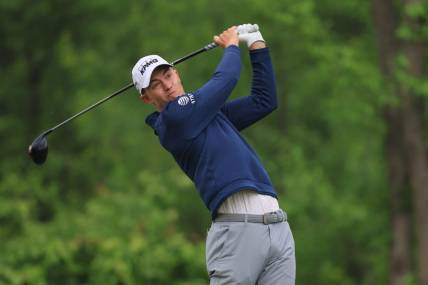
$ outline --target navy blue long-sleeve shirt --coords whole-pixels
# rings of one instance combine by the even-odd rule
[[[253,70],[251,95],[226,102],[240,76],[240,49],[233,45],[224,49],[223,57],[211,79],[197,91],[180,96],[173,101],[169,102],[161,112],[154,112],[147,117],[146,121],[155,131],[163,147],[171,153],[180,167],[194,183],[202,199],[214,218],[219,207],[224,200],[231,195],[243,189],[250,189],[262,194],[270,195],[276,198],[276,193],[266,171],[255,152],[241,135],[240,131],[256,122],[277,108],[276,89],[274,75],[268,48],[250,50],[250,58]]]

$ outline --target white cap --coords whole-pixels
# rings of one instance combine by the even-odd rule
[[[158,55],[148,55],[138,60],[138,61],[135,65],[132,70],[132,74],[133,82],[138,92],[141,94],[143,89],[149,86],[151,75],[155,68],[162,65],[173,66]]]

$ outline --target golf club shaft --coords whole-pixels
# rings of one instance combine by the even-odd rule
[[[50,133],[56,129],[87,112],[101,104],[109,100],[119,94],[134,86],[134,85],[135,84],[131,83],[126,86],[122,88],[114,93],[103,99],[86,108],[78,113],[69,118],[57,125],[45,132],[44,135],[46,135]]]
[[[171,64],[174,66],[196,55],[214,48],[218,46],[216,43],[213,42],[209,44],[200,49],[193,52],[187,55],[172,62]]]
[[[46,131],[41,136],[45,136],[49,134],[58,128],[87,112],[101,104],[109,100],[127,90],[134,86],[134,84],[130,83],[119,90],[103,99],[102,99],[88,107],[76,114],[57,125]],[[213,43],[210,43],[202,48],[174,61],[171,64],[174,66],[192,57],[201,53],[217,47],[217,44]]]

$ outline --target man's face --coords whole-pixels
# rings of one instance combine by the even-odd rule
[[[184,89],[177,71],[169,66],[160,66],[153,71],[151,78],[150,83],[148,87],[144,89],[144,93],[140,97],[145,103],[153,105],[157,110],[161,111],[165,107],[167,103],[173,100],[177,97],[184,94]]]

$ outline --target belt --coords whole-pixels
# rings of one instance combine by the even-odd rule
[[[262,223],[266,225],[269,224],[283,222],[287,221],[287,214],[281,210],[276,210],[278,211],[266,213],[262,215],[248,214],[218,214],[214,221],[215,222],[241,222],[258,223]]]

